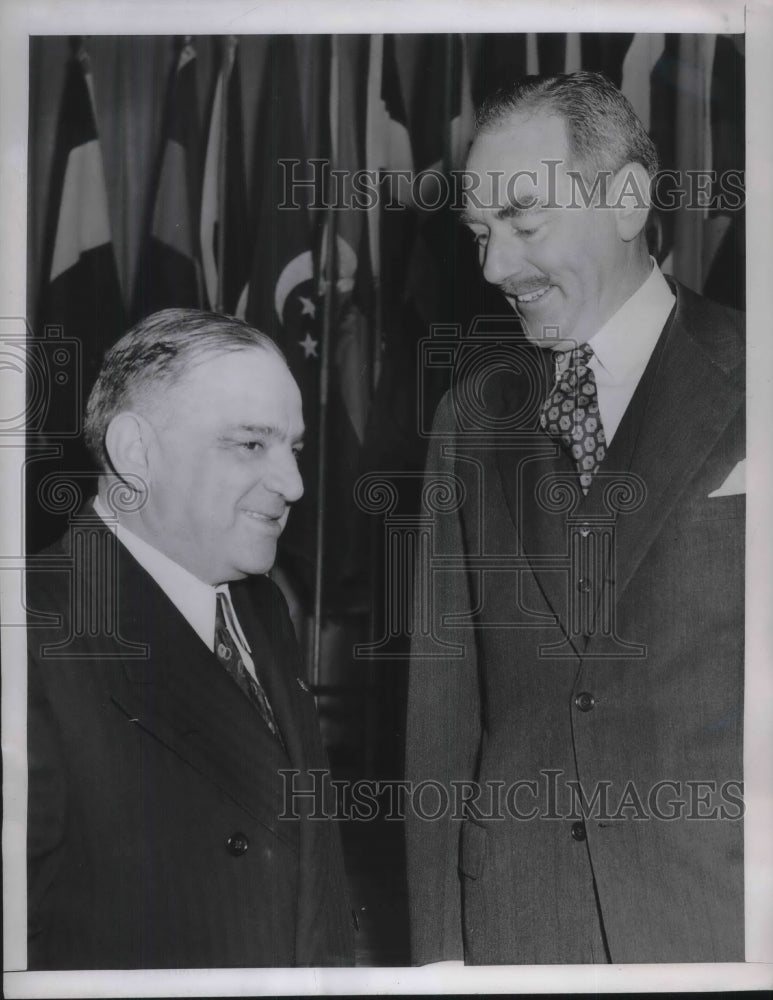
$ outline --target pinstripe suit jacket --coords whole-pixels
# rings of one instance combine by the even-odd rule
[[[326,768],[313,697],[299,682],[301,663],[282,593],[264,576],[232,584],[231,594],[284,738],[286,753],[260,719],[259,715],[159,587],[94,515],[31,563],[27,575],[29,690],[28,928],[30,969],[75,968],[235,967],[351,964],[351,926],[338,833],[331,823],[306,820],[305,800],[296,802],[302,818],[284,817],[282,768],[297,769],[296,788],[309,768]]]
[[[417,963],[464,956],[470,963],[671,962],[743,960],[742,710],[743,694],[744,496],[715,495],[744,455],[744,352],[739,317],[677,286],[677,303],[587,498],[578,493],[572,464],[538,428],[539,409],[551,383],[529,345],[485,385],[486,404],[477,428],[468,426],[471,394],[452,390],[438,410],[427,476],[456,476],[460,499],[457,510],[435,515],[432,638],[418,632],[408,691],[407,774],[412,781],[435,780],[448,790],[450,806],[437,820],[408,816],[408,864],[412,945]],[[453,782],[469,782],[467,798],[480,788],[480,799],[454,814]]]

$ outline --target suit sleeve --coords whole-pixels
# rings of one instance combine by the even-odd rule
[[[471,605],[468,576],[465,570],[432,573],[430,568],[430,643],[415,626],[411,652],[406,737],[406,776],[412,787],[406,821],[408,888],[412,957],[415,964],[463,958],[460,879],[458,871],[461,822],[453,782],[471,781],[475,776],[481,733],[478,673],[473,629],[453,628],[444,622],[445,616],[470,613]],[[436,414],[425,477],[425,489],[455,473],[455,460],[444,452],[453,449],[455,422],[451,400],[447,393]],[[459,555],[466,551],[461,511],[434,515],[433,554],[439,556]],[[440,783],[448,797],[448,808],[437,819],[430,819],[423,809],[416,788],[422,782]],[[428,609],[419,606],[424,588],[417,584],[416,626]],[[446,651],[440,643],[452,644]]]
[[[27,823],[28,885],[28,967],[40,967],[39,950],[45,939],[57,893],[57,881],[66,849],[66,810],[67,780],[63,765],[64,757],[57,726],[49,703],[43,691],[35,661],[30,657],[28,669],[28,800]]]

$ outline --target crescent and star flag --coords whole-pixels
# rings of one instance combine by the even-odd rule
[[[171,306],[201,308],[204,303],[199,244],[199,203],[201,184],[200,144],[201,140],[197,88],[197,55],[192,39],[187,36],[175,43],[175,64],[171,72],[164,122],[161,156],[152,204],[150,229],[139,267],[135,293],[134,315],[138,318]]]
[[[245,317],[249,323],[271,336],[283,351],[302,394],[307,439],[299,462],[304,483],[304,496],[294,507],[280,541],[280,558],[284,567],[301,586],[308,600],[313,590],[317,501],[322,311],[313,251],[316,241],[308,207],[315,194],[301,182],[309,179],[299,84],[299,70],[295,39],[291,36],[274,36],[267,49],[256,135],[255,190],[255,249],[249,280]]]
[[[31,429],[27,486],[29,512],[27,539],[30,551],[45,545],[62,533],[67,515],[57,514],[50,504],[38,502],[38,488],[48,473],[94,469],[79,433],[85,403],[106,349],[123,334],[125,321],[123,301],[111,235],[103,161],[97,128],[89,60],[81,39],[71,39],[72,54],[67,66],[55,141],[46,224],[43,275],[34,339],[47,342],[35,354],[53,369],[46,372],[48,406],[39,426]],[[33,444],[44,444],[57,454],[56,460],[35,460]]]
[[[218,76],[209,123],[201,201],[200,228],[201,253],[206,292],[210,308],[231,315],[243,310],[242,300],[249,273],[251,249],[245,230],[247,203],[238,38],[234,35],[222,38],[221,70]]]

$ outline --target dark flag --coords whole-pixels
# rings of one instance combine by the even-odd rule
[[[745,59],[743,35],[722,35],[717,38],[712,74],[711,91],[712,166],[713,178],[711,224],[726,226],[711,261],[703,286],[703,293],[716,301],[736,309],[745,310],[745,222],[743,174],[745,163]]]
[[[481,37],[479,54],[473,85],[473,98],[476,106],[480,105],[483,99],[495,90],[510,85],[518,78],[526,74],[526,36],[522,34],[487,33]]]
[[[104,169],[95,115],[93,89],[88,58],[81,40],[74,38],[61,101],[53,161],[46,228],[43,279],[34,338],[47,343],[38,356],[52,359],[58,374],[49,373],[47,408],[36,425],[29,428],[28,503],[27,543],[31,551],[52,541],[65,527],[67,512],[58,512],[50,494],[55,487],[51,474],[69,475],[95,471],[79,433],[86,400],[105,351],[124,332],[124,307],[110,231]],[[89,486],[79,478],[77,491],[89,496]],[[40,446],[47,448],[47,459],[34,460]],[[60,339],[62,348],[49,350]]]
[[[624,60],[634,38],[633,34],[619,33],[595,33],[581,35],[582,68],[589,71],[600,72],[607,76],[619,89],[622,85]]]
[[[313,250],[315,239],[308,209],[310,190],[299,183],[294,189],[292,180],[307,180],[307,153],[304,137],[296,46],[293,36],[275,36],[267,49],[256,137],[255,182],[255,251],[250,274],[245,316],[250,323],[272,337],[282,349],[302,394],[307,441],[300,459],[305,491],[303,499],[295,506],[280,542],[280,562],[303,589],[302,597],[309,603],[313,590],[318,490],[319,423],[322,301],[318,289]]]
[[[445,373],[421,372],[417,364],[419,341],[430,333],[431,325],[457,317],[456,296],[467,281],[456,281],[455,267],[462,256],[457,250],[462,235],[449,205],[452,188],[444,188],[444,178],[451,169],[462,169],[472,136],[474,114],[464,40],[458,35],[425,35],[419,40],[416,59],[422,70],[422,86],[415,89],[411,105],[410,126],[414,171],[413,196],[410,202],[414,225],[410,248],[388,244],[401,230],[383,213],[382,257],[384,264],[384,348],[365,452],[374,468],[381,466],[422,468],[426,443],[419,435],[417,404],[420,377],[429,398],[428,407],[438,400],[444,386]],[[387,292],[391,265],[393,279],[401,270],[405,281]],[[384,73],[387,68],[385,47]]]
[[[241,87],[238,40],[235,36],[227,36],[223,41],[221,67],[217,82],[210,116],[202,192],[200,230],[202,260],[207,297],[211,308],[229,314],[242,313],[250,263],[250,243],[245,232],[245,221],[248,216],[245,174]]]
[[[139,318],[160,309],[173,306],[201,308],[204,302],[199,247],[199,201],[201,186],[200,143],[197,86],[197,56],[191,37],[187,36],[176,48],[175,64],[171,75],[164,124],[161,157],[151,210],[150,229],[138,274],[135,296],[134,314]]]
[[[353,492],[359,471],[366,424],[371,403],[376,349],[375,286],[370,255],[369,222],[372,213],[355,204],[355,190],[350,180],[363,168],[366,156],[366,134],[367,94],[359,82],[366,78],[370,44],[364,36],[344,35],[331,38],[330,133],[331,159],[336,169],[345,171],[342,206],[328,216],[336,230],[335,291],[332,311],[328,406],[326,417],[326,451],[324,493],[324,543],[322,549],[322,607],[328,611],[369,605],[367,521],[354,503]],[[331,294],[330,270],[325,266],[328,242],[325,233],[321,245],[326,294]]]
[[[416,229],[415,212],[405,210],[411,205],[411,185],[414,163],[403,87],[400,76],[394,35],[374,35],[370,37],[368,72],[368,97],[366,111],[366,166],[379,176],[379,204],[368,212],[369,248],[373,280],[377,289],[376,318],[379,330],[390,322],[402,300],[407,274],[407,267]]]

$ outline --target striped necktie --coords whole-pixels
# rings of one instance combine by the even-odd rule
[[[214,650],[218,660],[231,676],[242,691],[256,708],[271,732],[284,745],[276,720],[264,688],[246,667],[235,638],[229,625],[229,617],[225,594],[219,590],[216,595],[215,645]]]

